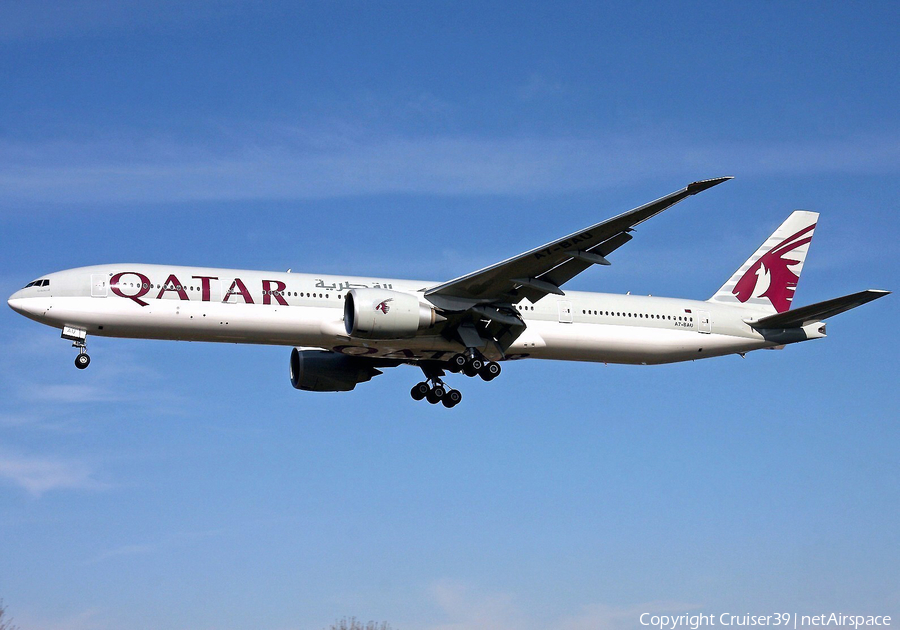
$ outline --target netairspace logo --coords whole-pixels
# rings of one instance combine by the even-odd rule
[[[644,612],[640,617],[641,625],[654,627],[663,630],[697,630],[703,626],[765,626],[797,628],[822,627],[830,626],[837,627],[851,627],[855,628],[879,626],[886,627],[891,625],[891,616],[844,615],[840,613],[825,614],[812,616],[793,613],[778,613],[766,615],[735,615],[728,613],[717,615],[700,614],[690,615],[653,615]]]

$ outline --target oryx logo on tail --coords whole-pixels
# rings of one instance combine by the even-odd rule
[[[818,213],[799,210],[793,212],[782,224],[731,277],[709,301],[719,302],[767,311],[784,312],[790,309],[802,269],[817,222]]]
[[[389,298],[384,300],[374,307],[376,311],[380,311],[384,314],[387,314],[391,308],[388,306],[388,303],[393,301],[393,298]]]
[[[800,275],[791,268],[803,262],[801,257],[790,258],[789,254],[800,247],[810,243],[815,223],[788,237],[782,244],[766,252],[749,268],[736,284],[732,292],[740,302],[744,303],[752,297],[767,298],[779,313],[789,310]]]

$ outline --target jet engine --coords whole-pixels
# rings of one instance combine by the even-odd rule
[[[435,312],[433,307],[420,303],[419,299],[414,295],[389,290],[371,289],[354,289],[346,293],[344,307],[344,322],[346,331],[351,337],[367,339],[401,339],[415,337],[418,331],[430,328],[445,318]]]
[[[369,361],[360,358],[322,350],[301,350],[294,348],[291,353],[290,362],[290,376],[292,386],[297,389],[309,391],[327,391],[332,392],[353,390],[358,383],[365,382],[382,372],[371,365]]]

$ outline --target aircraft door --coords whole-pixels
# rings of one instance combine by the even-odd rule
[[[558,301],[558,305],[559,323],[573,323],[573,314],[572,309],[571,302],[562,300]]]
[[[91,297],[107,297],[108,291],[108,275],[104,274],[91,274]]]
[[[701,333],[711,333],[711,321],[709,312],[705,311],[698,311],[697,315],[698,317],[698,331]]]

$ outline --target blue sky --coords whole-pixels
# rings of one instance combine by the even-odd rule
[[[900,614],[900,566],[896,299],[892,296],[832,320],[828,339],[770,352],[652,368],[537,362],[510,364],[495,382],[457,381],[466,399],[453,411],[412,402],[407,392],[420,375],[410,367],[393,370],[347,394],[308,394],[289,387],[287,349],[92,338],[90,370],[74,370],[74,351],[53,330],[0,310],[5,358],[0,369],[0,593],[21,629],[313,629],[350,614],[411,630],[636,628],[640,612]],[[900,140],[896,3],[565,3],[413,3],[5,2],[0,8],[0,286],[6,296],[43,273],[88,264],[129,261],[451,279],[710,176],[737,177],[641,226],[608,268],[592,270],[570,283],[576,289],[707,298],[796,207],[823,213],[796,297],[803,304],[866,288],[897,289]]]

